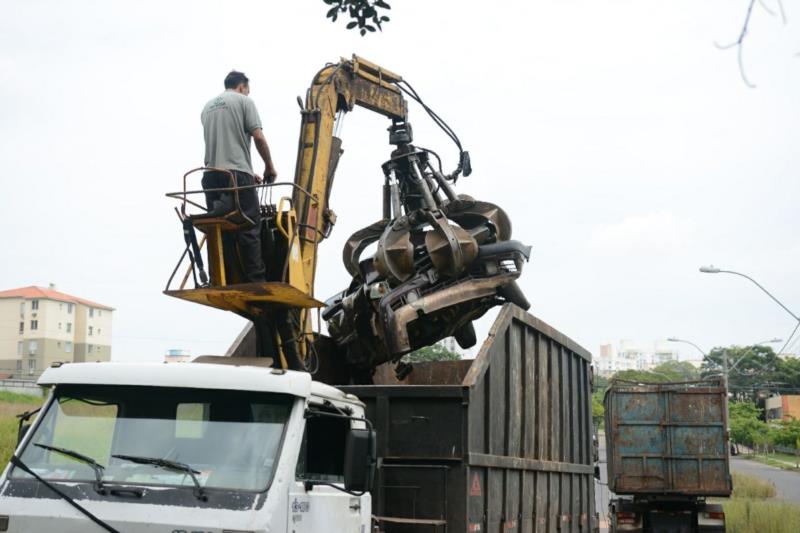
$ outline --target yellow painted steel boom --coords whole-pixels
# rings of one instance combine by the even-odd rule
[[[299,189],[295,189],[293,202],[297,217],[301,245],[300,254],[306,295],[313,296],[318,244],[335,221],[335,216],[328,205],[336,164],[341,153],[341,141],[333,135],[337,113],[351,111],[357,105],[397,121],[405,121],[407,116],[407,104],[396,84],[402,80],[401,76],[354,55],[351,60],[342,59],[340,63],[326,66],[315,76],[306,96],[303,112],[294,182],[311,195],[311,199]]]

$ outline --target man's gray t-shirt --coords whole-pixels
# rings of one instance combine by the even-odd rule
[[[254,102],[247,96],[231,90],[226,91],[211,99],[205,106],[201,114],[201,119],[204,131],[205,147],[205,166],[231,170],[237,170],[254,175],[250,154],[250,146],[253,131],[262,127],[260,118]]]

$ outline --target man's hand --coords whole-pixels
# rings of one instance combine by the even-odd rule
[[[260,175],[256,174],[254,174],[254,178],[255,184],[261,185],[264,181]]]
[[[267,142],[261,128],[257,128],[252,133],[255,145],[265,165],[264,180],[267,183],[273,183],[277,176],[277,172],[274,167]]]
[[[274,167],[275,166],[270,165],[265,168],[264,173],[264,180],[268,183],[273,184],[278,174]]]

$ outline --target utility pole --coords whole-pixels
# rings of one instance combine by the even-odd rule
[[[728,405],[729,385],[729,369],[728,352],[727,348],[723,348],[722,352],[722,356],[723,378],[724,389],[726,393],[725,410],[726,410],[725,417],[727,421],[728,415]]]
[[[729,270],[725,270],[712,266],[703,266],[699,268],[700,273],[713,274],[725,273],[739,276],[748,280],[758,287],[762,291],[766,294],[792,317],[797,323],[797,325],[787,339],[786,342],[778,352],[778,356],[784,351],[791,341],[798,329],[800,329],[800,316],[794,313],[775,296],[771,293],[762,285],[750,276],[736,271]]]
[[[724,419],[726,425],[725,429],[725,433],[728,434],[728,439],[730,443],[730,437],[729,433],[730,431],[729,408],[729,375],[728,352],[727,348],[723,348],[722,353],[722,366],[723,388],[725,396],[723,401]],[[726,451],[730,454],[730,448]]]
[[[732,370],[735,370],[736,366],[752,351],[752,347],[773,343],[780,343],[784,341],[779,338],[774,338],[772,339],[752,344],[750,349],[743,353],[736,362],[735,361],[732,367],[729,360],[727,347],[722,349],[722,371],[724,383],[727,392],[729,389],[729,375]]]

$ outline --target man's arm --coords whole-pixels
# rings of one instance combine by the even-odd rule
[[[252,134],[256,148],[265,165],[264,180],[268,183],[274,182],[277,174],[273,164],[270,151],[265,137],[261,128],[257,128],[252,133]]]

